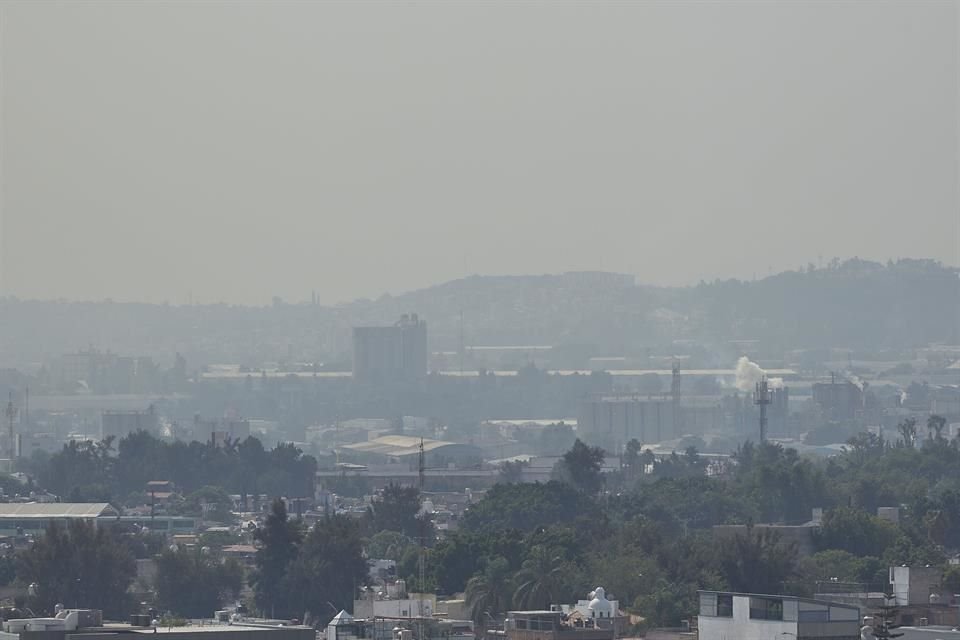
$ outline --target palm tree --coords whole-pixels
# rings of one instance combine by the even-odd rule
[[[902,437],[903,442],[905,447],[913,448],[915,444],[917,435],[916,419],[912,418],[908,418],[898,424],[897,428]]]
[[[555,601],[562,587],[562,558],[552,550],[543,545],[536,545],[531,548],[528,558],[523,562],[522,567],[515,579],[518,584],[513,596],[515,606],[531,609],[546,608]]]
[[[482,572],[475,575],[467,582],[465,594],[465,603],[474,622],[481,624],[487,615],[493,617],[504,612],[509,604],[512,587],[509,564],[506,559],[499,556],[487,562],[486,566]]]
[[[931,438],[938,442],[942,440],[942,435],[943,431],[946,426],[946,420],[944,417],[937,415],[930,415],[927,421],[927,426],[931,436]]]

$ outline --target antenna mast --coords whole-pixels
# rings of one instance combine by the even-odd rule
[[[16,448],[14,432],[14,420],[17,414],[17,412],[13,400],[13,392],[10,390],[9,398],[5,413],[8,421],[8,445],[9,456],[11,467],[10,472],[14,470],[12,467],[14,458],[16,457]]]
[[[459,318],[459,368],[461,376],[463,375],[464,367],[464,358],[465,352],[464,335],[463,312],[461,308]]]
[[[766,376],[763,376],[760,381],[756,384],[756,390],[754,396],[754,404],[759,407],[760,415],[759,419],[760,435],[760,443],[766,442],[767,430],[767,407],[771,402],[771,396],[768,387],[768,382]]]
[[[419,583],[418,587],[419,595],[418,640],[425,640],[423,623],[424,613],[425,565],[426,521],[426,514],[423,508],[424,495],[425,463],[425,459],[423,438],[421,436],[419,445],[418,476],[418,489],[421,505],[421,512],[419,518],[419,527],[420,539],[418,563],[419,579]]]
[[[681,402],[681,381],[679,364],[675,361],[672,367],[671,391],[672,409],[673,433],[672,438],[679,438],[681,427],[681,421],[680,416],[681,410],[680,406]]]

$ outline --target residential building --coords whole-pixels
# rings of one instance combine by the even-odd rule
[[[142,430],[154,435],[159,435],[159,418],[152,404],[146,411],[104,411],[101,417],[101,438],[112,436],[118,440],[127,436],[131,433]]]
[[[896,606],[925,605],[930,603],[933,595],[938,600],[942,598],[942,569],[938,567],[919,567],[901,566],[889,568],[889,580],[895,600]]]
[[[577,616],[572,620],[557,607],[556,610],[544,610],[512,611],[508,612],[503,631],[502,635],[511,640],[614,640],[615,634],[613,625],[601,626],[589,619],[584,619]]]
[[[400,590],[391,595],[386,588],[362,588],[359,599],[354,600],[353,607],[354,615],[359,618],[408,618],[429,617],[433,616],[436,606],[436,594],[429,594],[407,593],[403,585]],[[398,581],[402,585],[403,581]]]
[[[209,624],[193,626],[166,627],[153,624],[149,615],[135,615],[130,618],[137,624],[112,624],[104,626],[101,612],[96,610],[72,609],[58,609],[54,617],[42,618],[10,619],[4,622],[1,637],[5,640],[102,640],[107,637],[117,640],[145,640],[149,636],[163,635],[166,640],[315,640],[316,634],[313,628],[282,621],[259,623],[239,621],[232,621],[227,624]]]
[[[345,611],[340,611],[328,624],[325,635],[326,640],[413,640],[415,630],[418,639],[427,640],[474,640],[473,623],[468,620],[457,620],[433,616],[427,617],[390,617],[356,618]]]
[[[404,314],[398,322],[391,326],[354,327],[353,332],[353,379],[361,383],[392,383],[417,381],[426,376],[428,352],[427,345],[427,324],[415,314],[410,315]]]
[[[861,618],[859,607],[819,600],[786,596],[704,591],[700,593],[700,604],[698,620],[699,640],[764,640],[793,638],[797,640],[860,640]]]
[[[862,387],[849,381],[838,381],[832,376],[830,383],[816,383],[812,385],[812,393],[814,402],[819,407],[824,418],[831,421],[841,421],[852,420],[862,415],[865,407],[865,395]]]

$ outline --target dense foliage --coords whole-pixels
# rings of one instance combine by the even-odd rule
[[[478,622],[488,623],[512,607],[537,608],[581,598],[600,585],[627,610],[657,625],[673,625],[696,612],[697,589],[725,589],[812,595],[820,581],[861,583],[873,590],[883,587],[887,567],[901,564],[945,566],[944,584],[960,586],[960,571],[946,568],[945,556],[960,549],[960,441],[944,439],[942,423],[932,417],[928,425],[931,437],[918,444],[916,423],[904,422],[894,442],[872,434],[854,435],[842,455],[817,461],[775,444],[743,444],[723,465],[709,464],[692,447],[680,454],[656,457],[632,442],[626,448],[621,469],[599,479],[604,454],[577,441],[561,461],[554,480],[544,483],[500,483],[469,507],[456,528],[439,538],[429,519],[422,519],[420,495],[413,489],[390,485],[374,498],[366,517],[328,516],[308,531],[278,499],[254,536],[258,550],[249,581],[254,590],[256,608],[265,615],[323,623],[341,608],[349,608],[357,588],[368,580],[366,558],[392,558],[410,590],[465,595],[469,611]],[[133,576],[133,557],[147,557],[161,552],[149,535],[120,536],[109,527],[91,528],[77,523],[66,530],[55,527],[15,561],[17,580],[37,583],[33,605],[46,611],[56,602],[78,601],[122,613]],[[206,613],[240,591],[238,566],[219,563],[217,548],[231,539],[228,533],[205,552],[167,550],[160,553],[158,595],[161,606],[180,616]],[[107,467],[104,484],[109,490],[112,474],[125,474],[119,461],[128,445],[122,440],[120,456],[103,464],[112,443],[65,449],[64,460],[76,455],[77,466],[64,475]],[[802,524],[820,508],[824,513],[806,555],[759,523]],[[221,504],[225,490],[204,484],[202,475],[182,503]],[[897,521],[878,518],[877,507],[898,506]],[[240,456],[240,447],[257,450],[248,440],[220,456]],[[425,563],[423,581],[418,568],[422,552]],[[742,525],[717,530],[715,525]]]
[[[121,503],[130,498],[143,500],[147,482],[154,480],[171,480],[179,491],[189,493],[211,486],[218,487],[228,493],[296,497],[311,495],[316,469],[316,461],[291,444],[280,443],[268,452],[259,440],[253,437],[219,446],[209,442],[166,442],[144,431],[138,431],[115,442],[112,436],[100,442],[68,442],[60,452],[48,457],[40,456],[33,460],[31,470],[44,488],[71,501],[108,501]]]
[[[79,520],[72,520],[65,528],[53,522],[44,535],[35,542],[32,547],[18,555],[16,573],[23,582],[35,584],[31,596],[31,607],[40,612],[52,612],[57,602],[71,607],[81,606],[101,609],[107,617],[119,617],[125,615],[130,604],[128,590],[136,574],[135,559],[128,546],[109,526],[98,526]]]
[[[553,481],[543,484],[498,484],[468,510],[459,527],[427,551],[427,590],[451,594],[465,591],[470,611],[478,621],[488,623],[511,607],[539,607],[551,602],[572,602],[600,584],[628,610],[644,616],[653,624],[675,624],[694,613],[697,589],[727,589],[813,595],[818,582],[837,581],[882,586],[888,566],[905,563],[944,564],[945,552],[960,546],[960,445],[938,437],[916,447],[908,432],[895,443],[864,435],[853,438],[845,454],[825,461],[803,458],[796,451],[772,444],[740,446],[721,473],[707,476],[705,460],[694,450],[657,459],[630,443],[622,470],[607,476],[606,490],[597,495],[598,484],[579,480],[580,488],[571,485],[577,475],[562,473],[568,482]],[[801,556],[796,547],[754,522],[800,524],[810,520],[816,507],[824,510],[822,525],[813,540],[813,555]],[[400,552],[405,538],[377,533],[367,549],[387,550],[399,561],[398,574],[417,587],[417,555],[414,539]],[[901,506],[898,524],[876,517],[877,506]],[[596,459],[588,447],[574,445],[567,460]],[[746,525],[720,536],[711,528],[723,524]]]
[[[242,566],[233,559],[224,560],[202,547],[190,550],[166,549],[157,560],[156,589],[159,609],[187,618],[207,618],[223,604],[237,598],[243,586],[244,574]]]
[[[360,523],[345,515],[333,515],[323,519],[307,532],[298,520],[289,520],[283,501],[276,500],[268,517],[255,536],[259,545],[255,560],[256,568],[251,578],[257,606],[263,614],[273,617],[305,620],[322,625],[341,609],[351,609],[355,589],[367,583],[368,567],[363,552]]]

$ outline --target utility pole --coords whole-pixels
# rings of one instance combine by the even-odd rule
[[[423,438],[421,437],[419,445],[418,475],[419,493],[421,508],[419,527],[420,540],[418,561],[419,579],[419,583],[418,587],[419,595],[418,640],[425,640],[424,635],[424,604],[423,600],[425,585],[425,566],[426,522],[426,514],[423,509],[425,476],[425,459]]]
[[[756,390],[754,396],[754,404],[759,407],[760,415],[759,419],[760,435],[760,444],[766,442],[767,430],[767,407],[771,402],[771,396],[768,387],[768,382],[766,376],[763,376],[760,381],[756,384]]]

